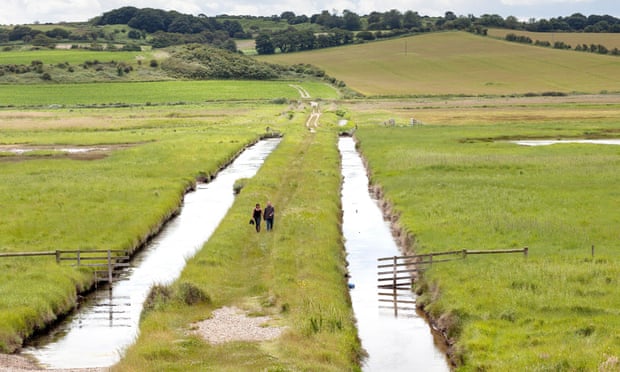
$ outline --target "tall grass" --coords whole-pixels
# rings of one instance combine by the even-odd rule
[[[620,352],[620,339],[617,335],[619,297],[617,280],[620,276],[617,227],[620,215],[614,201],[617,195],[615,186],[620,180],[620,149],[616,146],[555,145],[550,147],[522,147],[504,141],[509,138],[528,137],[554,138],[584,135],[605,136],[615,133],[615,115],[594,115],[564,122],[553,119],[561,111],[578,115],[579,107],[566,104],[554,108],[542,107],[532,118],[511,120],[508,115],[504,122],[488,119],[488,108],[468,108],[463,120],[463,107],[447,108],[424,126],[387,128],[376,124],[374,114],[357,113],[354,118],[360,126],[356,134],[363,154],[369,161],[373,183],[381,185],[400,218],[399,223],[414,237],[414,249],[420,253],[458,249],[491,249],[529,246],[529,258],[504,256],[472,257],[455,263],[434,265],[417,285],[421,304],[445,331],[453,346],[453,357],[460,364],[458,370],[596,370],[600,367],[617,369]],[[590,109],[606,111],[604,105]],[[591,246],[595,246],[595,257],[591,256]]]
[[[189,307],[175,302],[166,303],[159,311],[148,312],[141,324],[140,336],[114,371],[178,369],[199,369],[225,371],[288,370],[315,371],[342,371],[359,369],[360,344],[357,338],[344,277],[344,255],[340,232],[340,184],[339,159],[336,147],[336,131],[324,128],[314,135],[306,131],[301,120],[297,120],[298,129],[288,128],[283,141],[267,160],[256,176],[247,182],[228,214],[200,252],[189,261],[179,280],[195,283],[212,299],[209,305]],[[257,343],[233,342],[215,346],[187,333],[191,323],[208,317],[212,309],[234,305],[256,314],[270,314],[275,324],[287,327],[285,334],[275,341]],[[277,209],[274,232],[257,234],[247,223],[253,205],[271,200]]]

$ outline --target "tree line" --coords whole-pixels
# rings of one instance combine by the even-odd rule
[[[372,12],[364,16],[345,9],[340,15],[325,10],[310,16],[298,15],[291,11],[285,11],[280,14],[267,17],[257,16],[232,16],[224,15],[211,17],[201,14],[196,16],[158,9],[127,6],[106,12],[88,22],[95,26],[122,24],[131,28],[127,33],[127,38],[149,44],[155,47],[194,43],[208,44],[236,52],[236,45],[233,39],[256,38],[256,52],[263,54],[298,51],[330,47],[405,34],[449,30],[463,30],[485,35],[489,27],[542,32],[620,32],[620,19],[607,15],[584,15],[578,12],[567,17],[522,21],[513,16],[504,17],[493,14],[460,16],[448,10],[443,16],[434,17],[424,16],[410,9],[404,12],[394,9],[384,12]],[[118,30],[106,33],[100,28],[94,28],[87,31],[71,31],[59,27],[45,32],[26,26],[16,26],[12,29],[0,29],[0,42],[22,41],[42,46],[49,46],[59,40],[93,41],[102,40],[112,43]],[[249,30],[244,30],[239,20],[264,20],[288,24],[287,28],[274,31],[251,26]],[[297,26],[312,23],[314,31],[304,30]]]

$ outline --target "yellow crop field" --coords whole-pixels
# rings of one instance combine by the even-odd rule
[[[620,61],[618,57],[532,46],[484,37],[462,32],[444,32],[394,39],[378,42],[304,52],[257,57],[264,61],[287,64],[308,63],[324,69],[326,73],[343,81],[352,89],[369,96],[458,95],[504,95],[553,92],[574,93],[598,93],[602,91],[615,92],[620,88]]]

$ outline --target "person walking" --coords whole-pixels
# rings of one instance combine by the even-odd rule
[[[266,230],[270,232],[273,228],[273,222],[275,213],[275,209],[270,201],[268,201],[266,207],[264,211],[264,218],[266,225]]]
[[[256,230],[256,232],[260,232],[260,226],[261,222],[262,210],[259,203],[258,202],[253,210],[253,214],[252,215],[254,222]]]

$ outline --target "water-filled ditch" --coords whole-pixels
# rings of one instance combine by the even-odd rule
[[[111,288],[103,288],[89,295],[76,311],[48,334],[35,340],[22,352],[34,357],[42,366],[52,368],[85,368],[110,366],[119,361],[122,353],[135,339],[138,332],[139,319],[147,294],[154,283],[168,284],[176,279],[185,265],[186,259],[194,255],[208,239],[227,212],[234,200],[233,185],[237,179],[252,177],[281,140],[275,138],[261,141],[245,150],[232,164],[220,172],[214,180],[206,184],[199,184],[196,190],[186,195],[179,215],[169,222],[159,234],[132,260],[131,267]]]
[[[376,199],[369,193],[367,172],[351,138],[344,137],[339,140],[339,149],[341,154],[343,182],[342,191],[343,221],[343,231],[349,266],[350,282],[355,287],[350,290],[352,302],[362,346],[369,354],[363,365],[363,371],[450,371],[445,354],[435,343],[429,324],[416,310],[414,304],[407,307],[401,307],[396,315],[391,304],[379,303],[377,284],[378,275],[377,258],[403,255],[391,234],[389,223],[385,221]],[[413,293],[409,293],[409,299],[415,301]]]

